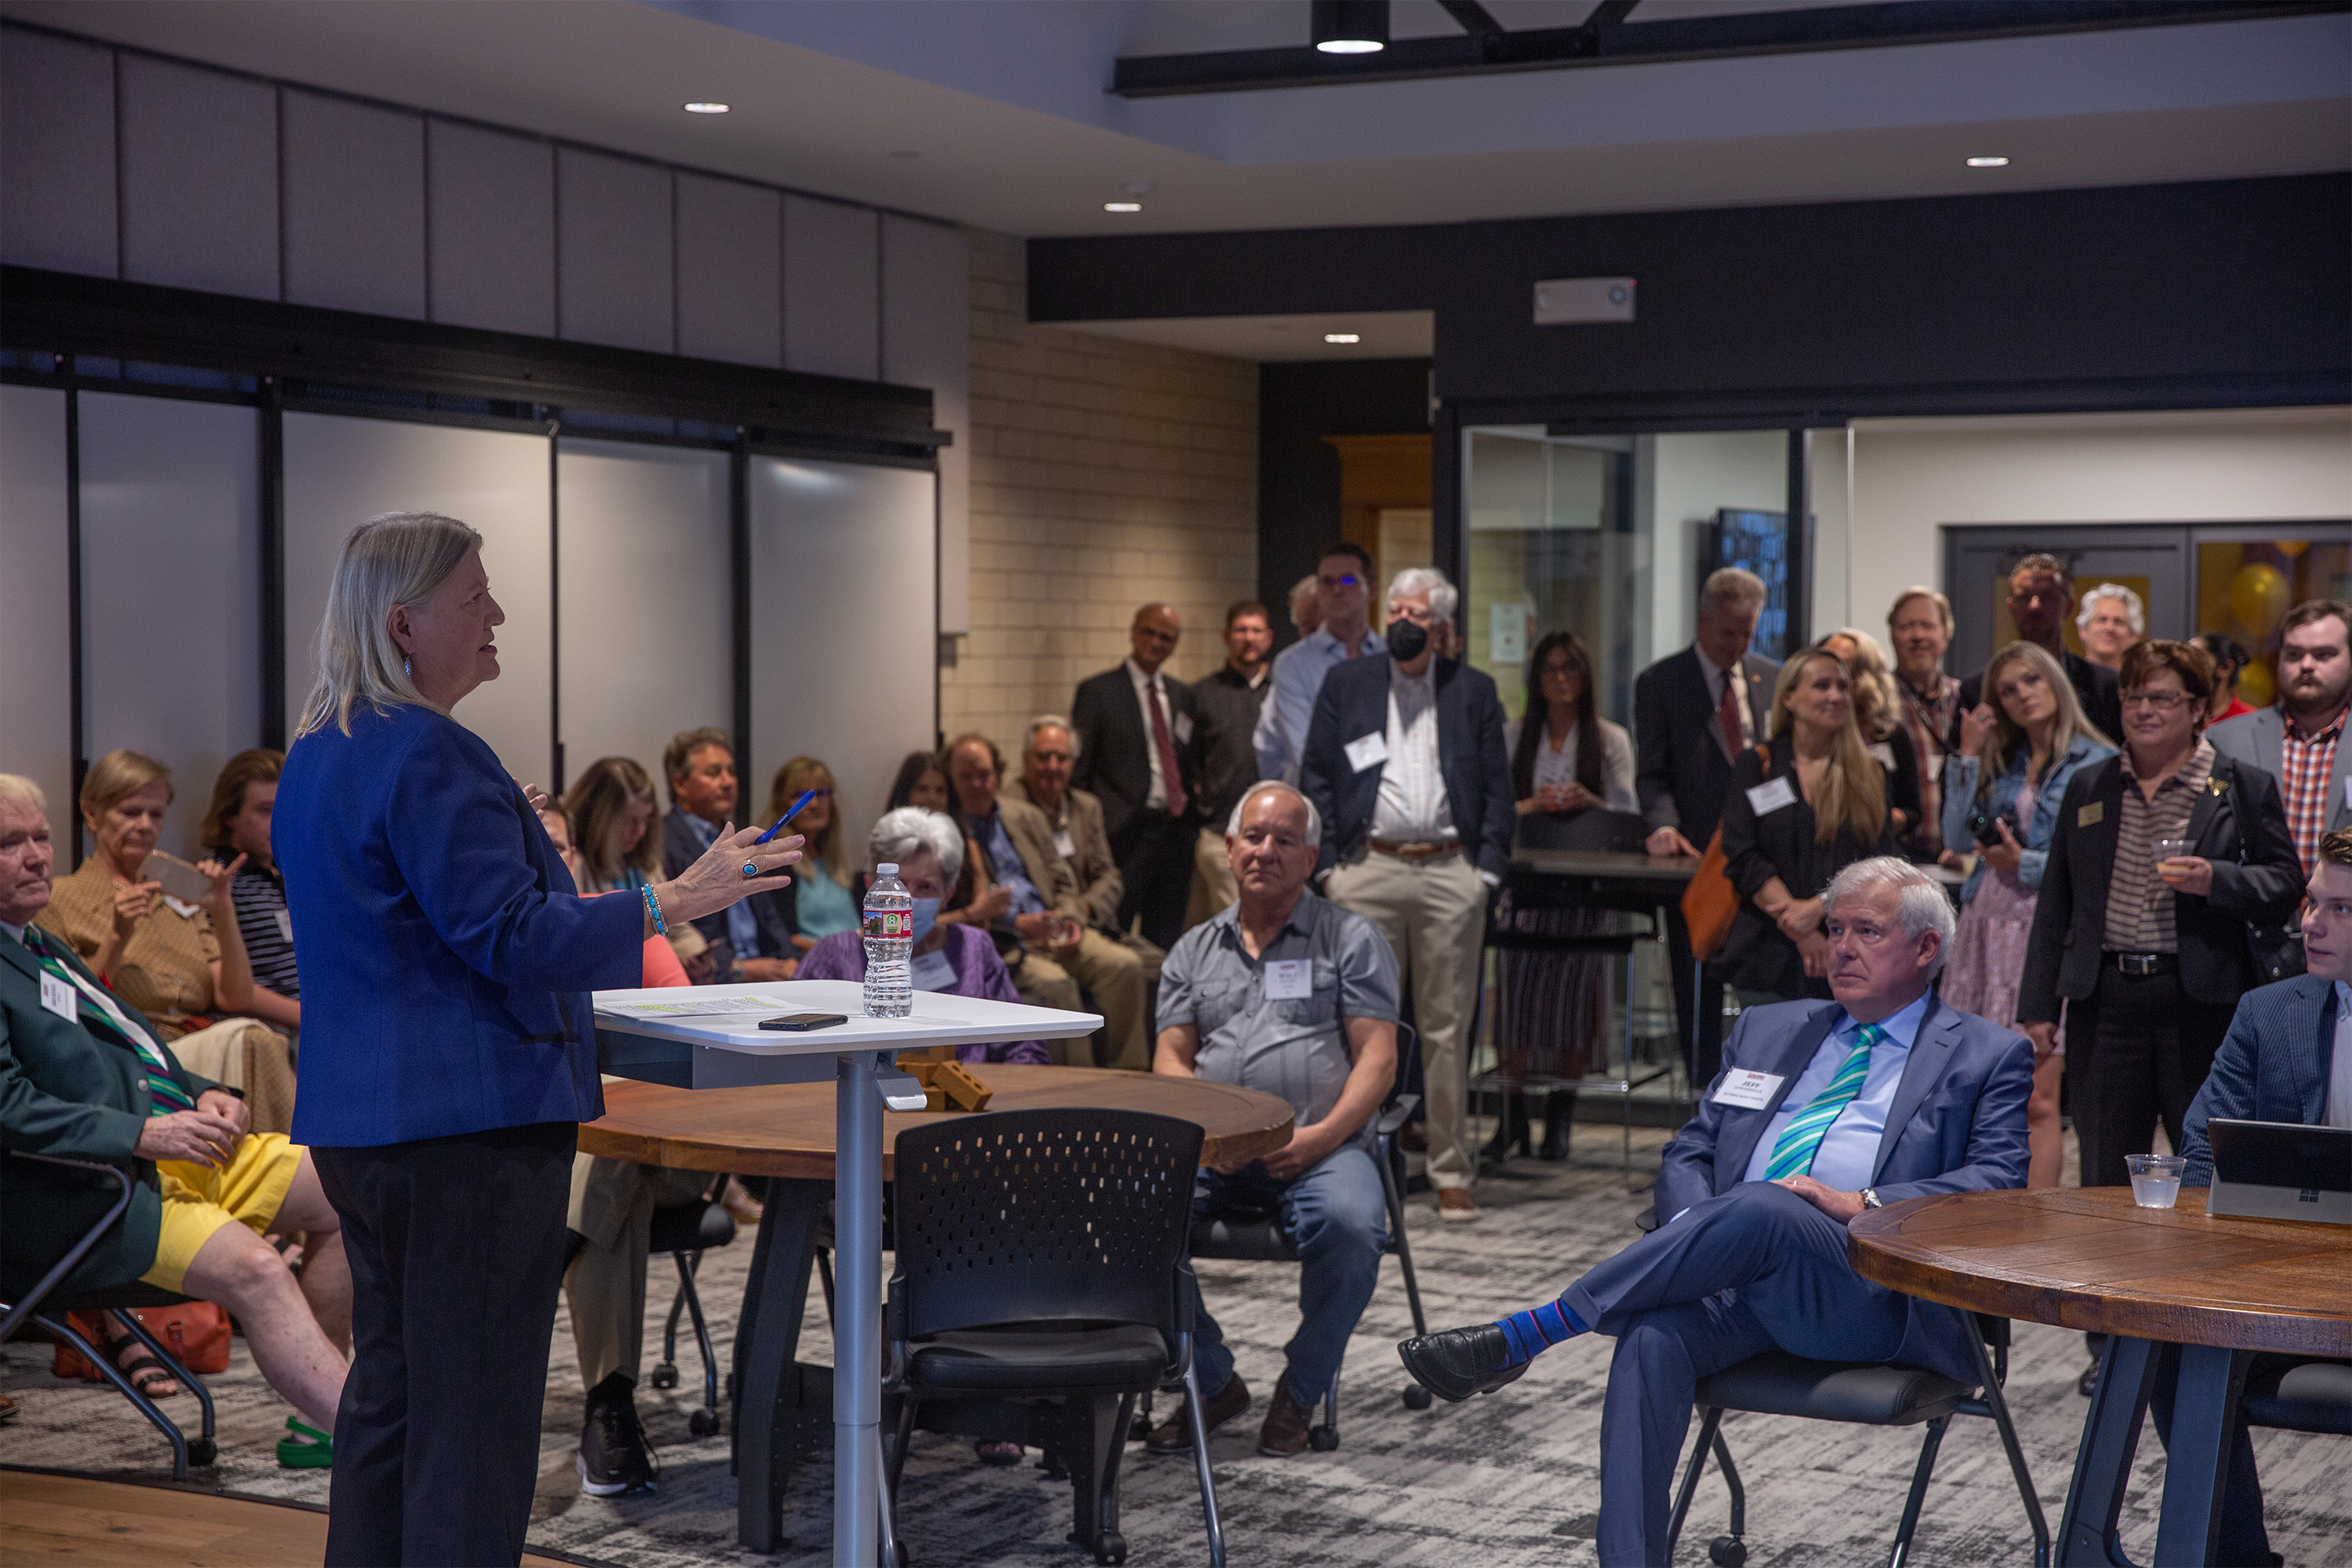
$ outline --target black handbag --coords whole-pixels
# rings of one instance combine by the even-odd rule
[[[2307,963],[2299,921],[2293,921],[2279,926],[2247,924],[2247,941],[2250,956],[2258,976],[2258,984],[2268,984],[2306,973]],[[2230,784],[2232,810],[2238,820],[2239,864],[2244,866],[2247,816],[2238,787],[2238,771],[2232,766]]]

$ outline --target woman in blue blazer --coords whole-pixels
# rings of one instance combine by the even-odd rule
[[[504,620],[480,561],[481,536],[462,522],[431,514],[392,514],[355,528],[338,560],[317,645],[318,678],[282,774],[272,836],[302,957],[306,1032],[294,1125],[342,1223],[354,1281],[353,1362],[336,1423],[328,1563],[515,1563],[520,1557],[537,1468],[540,1422],[578,1122],[602,1113],[589,990],[638,985],[644,942],[659,927],[720,910],[758,886],[751,878],[797,860],[797,837],[751,849],[757,829],[722,833],[700,861],[637,896],[582,900],[537,818],[533,796],[449,710],[499,669],[493,631]]]

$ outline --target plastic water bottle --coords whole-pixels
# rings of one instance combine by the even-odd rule
[[[864,985],[864,1011],[868,1017],[906,1017],[911,1014],[912,897],[898,878],[896,864],[881,864],[866,897],[863,910],[863,933],[866,961]]]

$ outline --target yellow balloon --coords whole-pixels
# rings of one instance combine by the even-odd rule
[[[2273,675],[2266,662],[2258,657],[2241,672],[2237,689],[2240,700],[2255,708],[2268,707],[2274,699],[2274,683]]]
[[[2300,558],[2309,547],[2310,541],[2280,541],[2273,542],[2273,548],[2290,560]]]
[[[2258,639],[2266,639],[2288,606],[2291,585],[2285,574],[2268,563],[2256,562],[2242,565],[2232,578],[2227,601],[2236,620]]]

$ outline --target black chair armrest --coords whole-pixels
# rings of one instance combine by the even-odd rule
[[[1388,1106],[1381,1113],[1374,1123],[1377,1133],[1382,1136],[1391,1135],[1412,1118],[1413,1113],[1419,1107],[1421,1098],[1418,1094],[1402,1093],[1393,1096]]]

